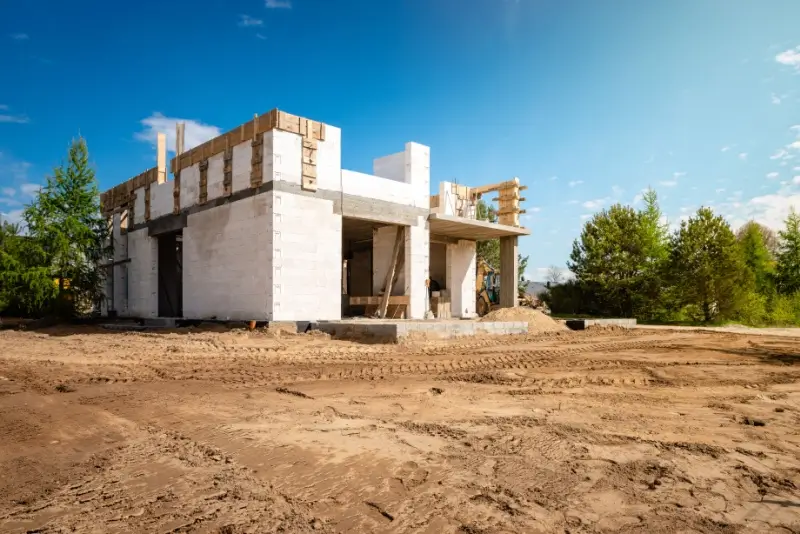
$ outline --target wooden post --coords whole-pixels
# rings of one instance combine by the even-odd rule
[[[160,184],[167,182],[166,159],[166,134],[159,132],[157,136],[157,183]]]
[[[384,287],[384,292],[378,312],[379,318],[385,318],[387,313],[389,301],[394,280],[401,248],[401,245],[404,244],[405,226],[398,226],[392,255],[392,259],[386,276]]]

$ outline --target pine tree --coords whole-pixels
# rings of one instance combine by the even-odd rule
[[[710,208],[700,208],[695,216],[682,223],[680,229],[673,235],[670,262],[670,270],[679,301],[682,305],[691,305],[699,308],[704,321],[709,322],[720,317],[724,318],[732,316],[742,298],[750,288],[748,273],[734,235],[726,221],[720,216],[715,216]]]
[[[62,312],[75,313],[98,301],[102,293],[101,285],[105,274],[100,264],[109,257],[107,222],[101,214],[98,189],[94,171],[90,165],[87,146],[84,138],[79,138],[70,145],[66,162],[56,168],[32,204],[25,209],[24,218],[31,236],[46,254],[53,278],[57,281]]]
[[[785,222],[785,229],[779,232],[779,245],[777,254],[776,271],[775,277],[778,289],[782,294],[793,294],[800,291],[800,216],[793,208]]]
[[[743,257],[745,263],[748,269],[752,274],[755,284],[755,288],[758,293],[763,294],[768,293],[771,287],[771,270],[772,270],[770,253],[764,241],[764,235],[760,227],[757,223],[748,223],[742,227],[737,234],[737,238]]]

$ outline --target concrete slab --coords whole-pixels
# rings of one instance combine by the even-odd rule
[[[321,321],[314,325],[315,329],[328,333],[335,338],[348,339],[370,343],[393,343],[411,337],[417,336],[434,339],[445,339],[468,336],[526,334],[528,330],[528,322],[482,322],[466,320],[439,320],[429,321],[362,319],[335,321]]]
[[[584,330],[591,326],[607,327],[616,326],[627,328],[632,328],[636,327],[637,322],[635,318],[633,319],[567,319],[565,322],[568,328],[572,330]]]

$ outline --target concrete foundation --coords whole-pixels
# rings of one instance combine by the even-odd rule
[[[565,322],[568,328],[575,330],[584,330],[590,326],[607,327],[615,326],[627,328],[634,328],[637,323],[637,319],[624,319],[567,319]]]
[[[353,320],[325,321],[317,323],[316,328],[337,338],[379,343],[390,343],[399,341],[410,336],[417,336],[435,339],[446,339],[459,337],[472,336],[526,334],[528,330],[528,322],[484,322],[461,320],[445,321],[415,321],[411,320],[401,321],[362,319]]]

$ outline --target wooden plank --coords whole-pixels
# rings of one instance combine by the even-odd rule
[[[387,273],[384,285],[384,292],[378,312],[380,318],[385,318],[397,267],[401,248],[401,246],[404,242],[405,226],[397,226],[396,237],[391,260],[390,267]]]
[[[349,299],[349,304],[354,306],[367,305],[380,305],[383,298],[382,296],[351,296]],[[410,302],[410,296],[389,296],[389,305],[408,305]]]
[[[198,202],[202,204],[206,203],[208,199],[208,187],[207,189],[208,181],[208,162],[209,161],[205,160],[199,163],[199,197]]]

